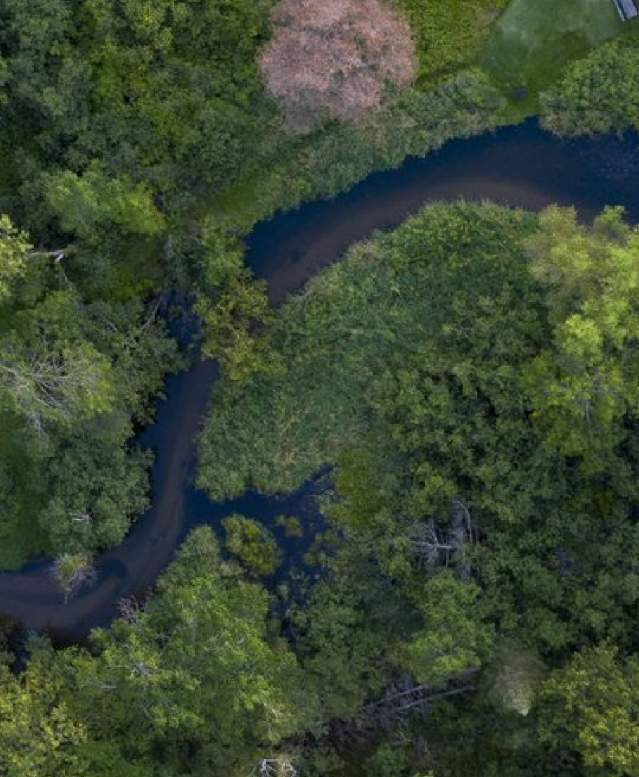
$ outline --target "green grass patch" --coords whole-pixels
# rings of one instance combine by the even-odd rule
[[[395,0],[397,6],[408,18],[416,44],[419,60],[418,87],[429,88],[447,78],[477,59],[486,40],[490,37],[493,25],[501,12],[508,4],[508,0]]]
[[[523,115],[538,112],[538,94],[559,78],[571,61],[584,56],[597,45],[618,35],[626,26],[621,22],[611,0],[513,0],[494,26],[492,34],[482,54],[481,64]]]
[[[36,469],[21,446],[14,443],[19,433],[18,424],[6,414],[0,414],[0,427],[2,431],[0,438],[0,493],[3,499],[0,503],[0,570],[10,570],[19,569],[31,557],[46,550],[48,546],[46,538],[38,519],[43,507],[42,484],[38,482]],[[24,494],[29,494],[29,498],[25,498]]]

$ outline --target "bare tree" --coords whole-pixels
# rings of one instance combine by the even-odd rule
[[[447,565],[452,555],[457,550],[457,545],[444,539],[441,535],[441,531],[432,518],[415,526],[409,541],[411,552],[430,567],[437,566],[443,563]]]
[[[89,406],[97,401],[109,402],[105,388],[106,363],[91,348],[58,349],[48,342],[46,335],[42,335],[41,341],[30,349],[11,342],[3,344],[3,351],[0,357],[0,387],[12,396],[17,408],[27,420],[36,433],[41,434],[47,420],[54,420],[69,423],[79,415],[96,412]]]
[[[297,777],[298,773],[288,758],[283,756],[272,758],[263,758],[257,763],[251,774],[251,777]]]
[[[393,725],[398,721],[416,713],[424,714],[435,701],[460,695],[471,692],[476,687],[463,679],[475,674],[475,670],[468,670],[464,675],[444,689],[422,684],[416,684],[410,675],[404,675],[386,689],[383,696],[379,700],[364,706],[362,724],[367,727],[385,727]]]
[[[87,555],[82,553],[64,553],[56,559],[53,570],[56,579],[64,592],[65,602],[68,602],[69,598],[84,585],[88,585],[95,581],[97,574],[91,558]]]
[[[66,253],[70,250],[66,248],[65,249],[43,250],[32,251],[32,252],[28,254],[28,258],[45,257],[50,257],[53,261],[54,264],[59,264],[65,257]]]
[[[408,538],[408,543],[411,553],[428,568],[432,569],[441,566],[447,566],[454,560],[457,566],[457,572],[462,580],[470,580],[471,568],[466,551],[467,544],[474,541],[475,532],[469,508],[461,498],[454,498],[451,503],[451,517],[445,527],[440,527],[434,519],[428,519],[414,526],[411,531]]]
[[[461,580],[466,582],[470,579],[472,571],[471,565],[466,550],[467,544],[475,541],[475,532],[472,519],[469,508],[461,498],[456,498],[452,500],[451,509],[452,515],[449,535],[453,544],[456,546],[456,554],[455,559],[457,563],[457,573]]]
[[[133,624],[138,622],[144,611],[144,608],[135,596],[121,598],[118,603],[118,607],[121,617],[128,622]]]
[[[73,522],[81,524],[86,527],[90,526],[93,521],[93,516],[89,512],[85,511],[73,511],[69,513],[69,516]]]

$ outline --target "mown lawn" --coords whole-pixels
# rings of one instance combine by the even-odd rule
[[[495,25],[480,60],[482,65],[509,96],[519,101],[522,113],[536,112],[538,94],[560,76],[566,65],[572,60],[585,55],[594,47],[620,33],[625,28],[634,27],[635,23],[624,25],[619,18],[611,0],[513,0]]]

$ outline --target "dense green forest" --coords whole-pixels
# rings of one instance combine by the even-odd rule
[[[313,590],[299,637],[305,669],[321,674],[320,702],[330,718],[358,719],[370,697],[390,719],[404,714],[391,689],[404,681],[424,706],[430,693],[480,690],[470,715],[467,701],[449,702],[405,738],[406,759],[420,734],[428,739],[435,774],[500,774],[580,774],[585,763],[596,774],[636,774],[637,764],[636,697],[620,703],[609,720],[611,699],[582,696],[597,680],[597,672],[633,672],[615,653],[636,650],[637,566],[635,407],[638,379],[634,348],[636,334],[639,233],[625,226],[620,211],[607,210],[589,231],[577,225],[574,211],[552,208],[538,217],[493,206],[432,206],[394,232],[355,247],[344,262],[314,280],[305,296],[291,300],[264,337],[277,356],[278,371],[255,375],[240,386],[227,380],[218,396],[201,442],[201,481],[216,497],[240,493],[250,484],[264,490],[290,490],[328,461],[335,464],[335,496],[325,508],[335,535],[329,538],[328,577]],[[499,722],[491,748],[467,734],[488,719]],[[470,740],[453,754],[446,739],[461,724]]]
[[[251,490],[284,494],[328,470],[319,504],[325,528],[313,541],[304,569],[274,583],[275,572],[286,568],[286,552],[266,526],[241,514],[228,515],[219,532],[199,527],[188,536],[148,599],[121,601],[121,617],[77,646],[55,649],[45,634],[22,634],[0,616],[0,775],[11,777],[578,777],[639,776],[639,569],[638,565],[639,231],[613,206],[584,226],[571,208],[552,207],[539,214],[485,204],[432,205],[399,227],[358,244],[275,311],[246,266],[244,240],[257,221],[310,200],[334,196],[368,175],[467,137],[537,114],[543,126],[562,137],[639,128],[639,26],[620,23],[612,3],[589,0],[280,0],[0,0],[0,570],[15,570],[42,553],[53,560],[51,583],[70,596],[92,577],[95,559],[122,540],[149,504],[150,453],[136,436],[152,419],[167,376],[202,358],[217,358],[223,367],[199,441],[198,485],[217,501]],[[173,321],[198,318],[192,348],[171,336]],[[305,533],[296,517],[279,516],[288,537]]]
[[[222,558],[210,529],[194,531],[145,609],[131,602],[123,618],[84,647],[55,651],[40,639],[31,641],[32,658],[19,679],[4,671],[0,738],[10,774],[244,774],[268,756],[285,775],[288,763],[304,774],[433,774],[624,775],[637,773],[637,665],[635,659],[637,605],[637,532],[636,359],[639,232],[626,226],[619,210],[607,210],[588,229],[578,225],[573,211],[552,208],[538,216],[488,205],[430,206],[397,230],[354,247],[344,262],[322,273],[304,296],[292,299],[261,336],[278,369],[255,370],[248,378],[224,381],[202,441],[202,483],[236,493],[253,481],[266,488],[291,488],[325,461],[334,462],[334,492],[324,496],[330,531],[322,538],[322,581],[303,580],[272,597],[258,580],[278,563],[269,533],[236,515],[225,520],[230,550],[246,568]]]

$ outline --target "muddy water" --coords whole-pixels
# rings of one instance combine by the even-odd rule
[[[455,141],[424,159],[409,159],[397,170],[374,174],[345,194],[330,201],[312,203],[259,224],[248,240],[248,260],[255,273],[268,281],[271,301],[278,304],[326,265],[338,259],[349,245],[372,234],[376,229],[394,227],[430,200],[487,200],[537,210],[551,203],[574,204],[582,219],[589,219],[606,204],[624,204],[632,221],[639,221],[639,136],[609,137],[564,142],[539,130],[534,121],[527,124],[466,140]],[[66,604],[53,580],[50,561],[36,561],[17,573],[0,573],[0,613],[18,618],[27,628],[48,629],[63,640],[81,639],[93,626],[106,625],[117,613],[119,599],[148,590],[172,558],[175,550],[191,527],[205,522],[218,527],[221,518],[234,511],[268,520],[279,514],[300,514],[313,521],[309,505],[312,483],[294,495],[274,500],[253,493],[231,503],[213,504],[191,484],[195,465],[195,440],[218,372],[215,363],[203,362],[167,381],[167,399],[159,403],[156,422],[140,436],[140,443],[157,452],[152,477],[152,508],[138,520],[124,542],[100,558],[97,581]]]

